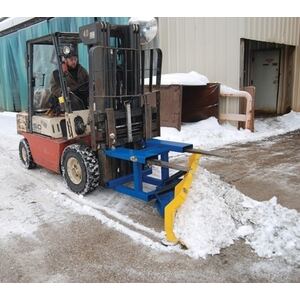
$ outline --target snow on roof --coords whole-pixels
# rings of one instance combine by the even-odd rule
[[[0,22],[0,32],[16,26],[28,21],[32,19],[34,19],[34,17],[10,17]]]
[[[207,77],[194,71],[192,71],[188,73],[177,73],[163,74],[161,78],[161,84],[164,85],[180,84],[181,85],[206,85],[209,81]]]
[[[207,84],[210,82],[208,78],[206,76],[195,71],[192,71],[188,73],[176,73],[162,74],[161,77],[161,85],[175,85],[196,86],[202,86]],[[224,84],[220,84],[220,94],[223,95],[236,95],[240,93],[241,93],[241,91],[225,85]],[[149,84],[149,78],[145,78],[145,85]],[[156,76],[154,76],[154,78],[153,82],[156,82]]]

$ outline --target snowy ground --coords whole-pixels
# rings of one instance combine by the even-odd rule
[[[229,124],[220,125],[215,117],[211,117],[205,120],[193,123],[187,123],[183,124],[180,131],[174,128],[162,127],[161,132],[161,138],[167,140],[172,140],[174,141],[192,143],[196,147],[208,150],[215,149],[222,146],[235,143],[243,143],[251,141],[257,141],[262,139],[296,130],[300,127],[300,112],[289,112],[291,113],[281,116],[272,118],[260,119],[256,119],[254,125],[255,129],[254,133],[247,129],[243,129],[237,130],[237,128]]]
[[[18,144],[21,137],[16,134],[16,125],[15,114],[11,113],[0,113],[0,159],[2,163],[0,171],[0,187],[1,191],[0,200],[0,238],[8,238],[13,235],[18,235],[34,238],[36,230],[42,225],[46,223],[62,223],[67,222],[72,218],[72,214],[79,214],[92,216],[96,218],[107,226],[125,234],[137,242],[162,251],[168,250],[159,242],[163,238],[162,229],[162,221],[160,217],[156,215],[154,207],[146,204],[136,203],[129,197],[110,190],[105,190],[97,191],[84,197],[76,195],[67,189],[63,182],[62,177],[41,168],[30,170],[24,169],[18,157]],[[138,215],[144,215],[152,214],[158,221],[158,230],[154,230],[136,222],[126,215],[130,215],[138,219]]]
[[[208,172],[201,170],[198,183],[194,185],[196,198],[188,198],[195,204],[194,215],[188,218],[195,223],[187,225],[183,231],[180,222],[186,223],[187,216],[191,216],[188,203],[177,216],[176,229],[181,238],[190,249],[186,251],[179,247],[165,248],[160,243],[162,236],[162,222],[151,205],[137,203],[128,197],[109,190],[97,191],[85,197],[81,197],[73,194],[63,185],[61,177],[43,169],[25,170],[18,159],[18,144],[20,137],[16,134],[15,123],[15,113],[0,113],[0,157],[1,161],[0,178],[1,197],[0,208],[0,238],[4,239],[17,235],[34,237],[37,229],[45,223],[63,223],[68,221],[74,214],[89,215],[94,217],[105,225],[126,235],[136,242],[160,251],[166,252],[170,251],[189,255],[193,257],[202,257],[219,252],[220,248],[228,246],[238,238],[243,236],[257,254],[266,257],[275,255],[284,256],[290,263],[295,264],[299,263],[294,256],[298,257],[299,243],[299,213],[283,208],[275,204],[274,200],[261,204],[243,195]],[[190,142],[205,149],[213,149],[229,143],[252,141],[283,133],[300,128],[300,113],[291,112],[290,114],[277,118],[255,121],[256,132],[252,133],[246,130],[238,130],[228,125],[219,125],[214,118],[192,124],[185,124],[181,133],[175,129],[163,128],[162,133],[163,138]],[[205,211],[209,213],[217,200],[218,209],[213,211],[214,222],[198,218],[203,212],[202,202],[210,195]],[[208,232],[206,226],[216,225],[218,227],[210,227],[212,237],[208,237],[207,244],[201,239],[203,231]],[[150,216],[157,219],[157,227],[150,228],[145,220]],[[271,220],[265,216],[272,216],[272,222],[268,226],[263,222]],[[220,227],[227,229],[223,236],[219,234]],[[196,237],[194,244],[189,240],[192,233]],[[214,240],[216,231],[218,238]],[[145,218],[140,222],[144,214]],[[216,185],[216,189],[211,188]]]

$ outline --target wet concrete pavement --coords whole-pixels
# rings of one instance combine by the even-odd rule
[[[278,197],[278,202],[286,207],[296,209],[300,212],[300,130],[284,135],[271,138],[267,140],[239,145],[228,146],[222,150],[217,151],[228,158],[225,159],[211,158],[205,160],[203,166],[213,173],[220,175],[221,179],[236,186],[241,192],[254,199],[259,200],[268,200],[274,196]]]

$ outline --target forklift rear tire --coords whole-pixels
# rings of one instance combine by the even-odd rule
[[[25,139],[20,140],[19,145],[19,157],[26,169],[32,169],[36,167],[36,165],[33,160],[31,152],[28,141],[24,138]]]
[[[84,145],[74,144],[65,148],[61,160],[61,166],[62,174],[67,185],[72,191],[78,194],[86,194],[92,191],[98,187],[100,180],[99,163],[96,155],[92,152],[90,148]]]

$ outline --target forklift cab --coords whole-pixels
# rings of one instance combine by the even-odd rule
[[[69,46],[75,47],[77,53],[78,51],[78,43],[81,43],[77,33],[57,33],[52,35],[48,35],[37,39],[31,40],[27,42],[28,73],[29,93],[29,100],[33,99],[32,103],[29,103],[35,112],[40,112],[40,110],[47,108],[44,95],[50,93],[50,79],[54,71],[62,72],[61,64],[64,62],[64,52],[66,48],[70,49]],[[66,89],[63,82],[62,87],[63,93]]]
[[[91,135],[91,146],[93,151],[124,145],[134,146],[145,139],[160,135],[159,112],[159,93],[158,88],[160,84],[162,55],[160,49],[142,49],[140,37],[139,26],[134,24],[128,25],[113,25],[103,22],[97,22],[92,24],[80,27],[79,33],[55,33],[36,39],[27,42],[28,70],[28,92],[29,96],[28,115],[28,131],[45,135],[54,138],[64,138],[68,140],[85,135]],[[89,109],[74,109],[73,103],[76,98],[68,88],[66,82],[62,68],[65,52],[69,50],[71,44],[77,51],[81,47],[87,46],[89,69],[89,81],[86,86],[89,94]],[[61,104],[65,113],[60,116],[51,118],[45,114],[50,93],[50,80],[53,70],[57,70],[62,91]],[[148,78],[148,85],[145,87],[145,78]]]
[[[37,133],[54,138],[59,138],[70,139],[90,132],[88,125],[88,109],[84,106],[77,106],[75,110],[73,104],[80,103],[80,99],[70,92],[67,86],[62,69],[62,65],[64,58],[64,51],[70,47],[70,45],[78,51],[78,46],[81,42],[78,33],[57,33],[38,38],[27,42],[27,56],[28,96],[29,100],[28,107],[28,121],[27,128],[29,132]],[[63,113],[55,117],[51,117],[45,114],[49,107],[48,101],[51,96],[50,81],[53,73],[56,73],[57,79],[60,83],[62,94],[60,100]],[[88,81],[86,85],[88,90]],[[75,119],[80,121],[75,122]]]

